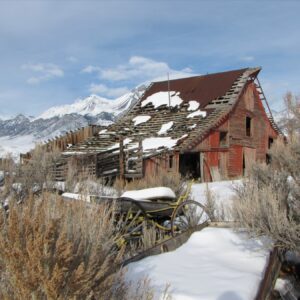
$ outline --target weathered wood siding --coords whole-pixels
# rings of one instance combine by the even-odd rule
[[[90,126],[80,128],[74,131],[70,131],[61,136],[58,136],[52,139],[50,139],[44,144],[42,144],[42,147],[47,151],[52,151],[57,150],[62,152],[72,145],[78,144],[86,140],[90,137],[97,135],[99,131],[103,128],[103,126],[93,125],[88,125]],[[26,161],[26,159],[30,159],[31,157],[31,152],[28,152],[28,153],[20,155],[21,161],[22,162]]]
[[[144,177],[148,177],[155,176],[160,172],[164,171],[171,172],[179,172],[179,154],[178,152],[174,152],[172,153],[168,153],[157,156],[151,157],[146,159],[145,158],[143,163]],[[169,162],[170,156],[171,156],[173,160],[172,164],[172,168],[170,168]]]
[[[251,165],[251,161],[265,162],[268,149],[268,145],[269,137],[275,139],[279,134],[273,129],[264,109],[263,105],[255,86],[254,83],[249,83],[233,111],[232,112],[229,117],[229,157],[228,176],[231,177],[243,176],[243,154],[244,156],[246,171]],[[251,135],[247,137],[246,130],[246,118],[247,116],[251,118]]]
[[[236,106],[225,121],[218,127],[213,129],[208,136],[192,149],[193,152],[204,152],[204,174],[203,179],[209,182],[212,178],[211,169],[218,167],[220,176],[224,179],[229,178],[234,178],[243,176],[244,168],[246,173],[254,161],[265,162],[268,149],[269,138],[275,139],[279,134],[273,128],[267,116],[254,83],[251,82],[247,85]],[[251,135],[247,137],[246,130],[246,116],[251,117]],[[220,132],[227,131],[227,142],[220,145]]]

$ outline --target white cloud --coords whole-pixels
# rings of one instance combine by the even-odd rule
[[[108,82],[115,82],[130,81],[139,84],[143,82],[158,81],[167,80],[167,75],[169,72],[169,78],[172,79],[191,76],[195,75],[190,67],[180,70],[174,70],[165,62],[158,61],[140,56],[132,56],[127,63],[119,65],[115,67],[107,68],[100,68],[99,66],[89,65],[82,69],[81,73],[95,74],[101,81]],[[89,92],[111,98],[118,97],[130,91],[129,88],[125,86],[111,88],[101,82],[102,83],[92,83],[89,87]]]
[[[48,63],[44,64],[41,63],[37,64],[25,64],[20,67],[24,70],[27,70],[38,74],[27,79],[27,83],[30,84],[38,84],[42,81],[46,81],[56,77],[63,77],[64,73],[62,69],[58,66],[54,64]]]
[[[89,91],[94,94],[97,94],[105,96],[111,98],[115,98],[123,95],[129,92],[129,90],[127,87],[123,87],[111,88],[103,84],[96,84],[92,83],[89,88]]]
[[[127,63],[119,65],[115,67],[109,68],[101,68],[97,66],[92,66],[90,65],[84,68],[81,72],[86,73],[96,73],[101,80],[114,81],[137,80],[140,82],[145,81],[153,81],[158,78],[160,79],[167,76],[167,73],[170,73],[170,78],[177,77],[185,77],[193,75],[191,68],[186,68],[182,70],[175,70],[170,67],[166,62],[157,61],[152,59],[140,56],[132,56]]]
[[[100,68],[99,67],[95,67],[95,66],[90,65],[81,70],[82,73],[93,73],[97,72],[96,73],[100,71]]]

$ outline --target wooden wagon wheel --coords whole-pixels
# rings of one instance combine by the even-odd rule
[[[120,198],[120,200],[126,202],[130,204],[128,209],[123,209],[121,213],[120,219],[118,221],[118,234],[121,238],[127,242],[130,241],[137,240],[141,237],[143,229],[145,225],[148,221],[147,215],[144,209],[139,202],[133,199],[125,197],[127,198]],[[122,206],[122,202],[120,203]]]
[[[205,223],[209,218],[205,211],[205,207],[200,203],[192,200],[188,200],[183,202],[175,208],[171,218],[171,233],[173,237],[180,233],[190,230],[194,227],[201,224]]]

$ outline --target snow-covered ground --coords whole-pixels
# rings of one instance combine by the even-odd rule
[[[224,181],[205,183],[197,183],[192,185],[191,190],[191,197],[192,199],[205,205],[207,199],[206,194],[207,188],[211,192],[215,200],[217,210],[225,212],[225,216],[229,221],[230,217],[229,211],[232,202],[232,198],[235,194],[235,189],[243,182],[240,180],[234,180],[232,181]]]
[[[194,299],[209,300],[239,300],[254,299],[265,269],[268,258],[268,252],[263,246],[265,241],[256,239],[250,239],[246,233],[241,232],[237,233],[231,229],[219,228],[209,228],[209,227],[199,232],[195,232],[186,243],[174,251],[146,258],[140,261],[130,264],[126,276],[128,281],[137,281],[145,277],[150,278],[150,283],[155,292],[155,299],[159,299],[165,289],[166,285],[170,285],[169,292],[173,299],[188,300]]]
[[[155,299],[159,299],[168,284],[170,285],[169,291],[173,299],[188,300],[194,299],[209,300],[235,300],[254,299],[267,262],[269,254],[267,240],[250,238],[245,232],[238,232],[228,228],[215,228],[209,227],[199,232],[195,232],[186,243],[174,251],[146,258],[138,262],[130,264],[126,275],[127,280],[134,281],[148,276],[155,291]],[[217,206],[230,206],[235,187],[242,183],[240,179],[233,181],[225,181],[200,184],[194,184],[191,190],[192,198],[201,203],[205,204],[207,186],[215,196]]]

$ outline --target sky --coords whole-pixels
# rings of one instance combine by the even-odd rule
[[[262,70],[259,77],[271,108],[275,110],[282,109],[282,97],[288,91],[300,95],[300,1],[249,1],[243,0],[237,1],[165,0],[79,1],[64,0],[60,1],[52,1],[0,0],[0,118],[8,117],[20,113],[36,116],[52,106],[72,103],[77,99],[86,97],[92,93],[111,99],[115,99],[141,83],[159,78],[166,79],[169,72],[171,77],[189,76],[212,73],[241,68],[261,66]]]

